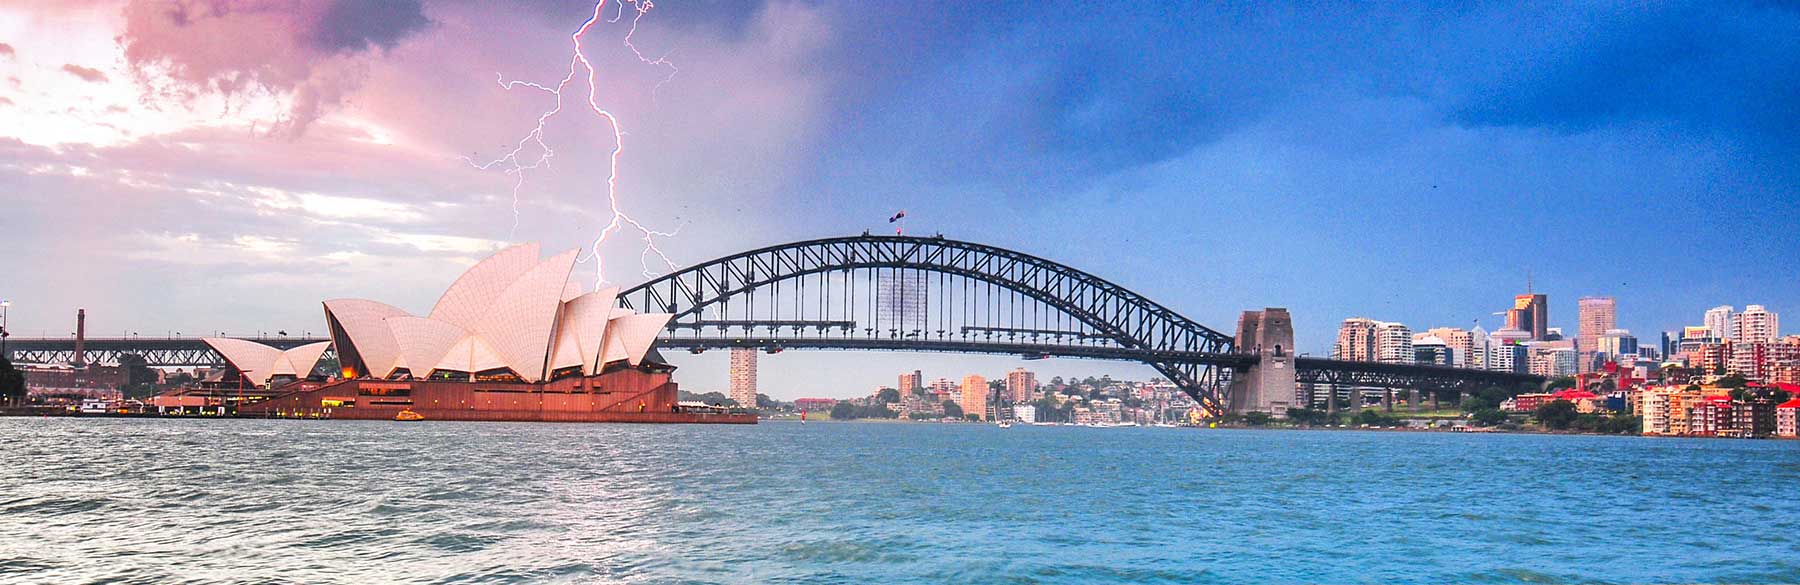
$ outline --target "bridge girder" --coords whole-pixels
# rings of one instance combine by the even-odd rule
[[[1295,368],[1296,380],[1301,383],[1328,384],[1377,388],[1414,389],[1425,391],[1453,391],[1471,393],[1492,386],[1512,388],[1523,385],[1541,385],[1544,381],[1543,377],[1525,374],[1450,367],[1337,360],[1317,358],[1297,358]]]
[[[801,340],[797,334],[780,343],[789,347],[850,348],[879,345],[884,349],[926,349],[940,345],[959,351],[1009,354],[1025,352],[1019,343],[992,342],[996,332],[1011,340],[1038,318],[1017,299],[997,301],[995,292],[968,295],[968,282],[984,283],[1071,318],[1078,325],[1052,336],[1067,342],[1048,343],[1034,351],[1052,355],[1106,353],[1147,363],[1197,400],[1215,409],[1224,403],[1222,393],[1228,369],[1218,367],[1219,359],[1165,359],[1158,354],[1223,355],[1232,353],[1233,338],[1204,326],[1117,284],[1059,263],[1002,248],[935,237],[865,235],[780,244],[715,259],[646,282],[620,293],[620,304],[626,308],[674,314],[662,344],[732,344],[734,339],[763,338],[777,344],[772,335],[756,335],[756,327],[744,327],[744,334],[707,333],[704,321],[769,322],[805,321],[776,311],[746,319],[707,319],[707,312],[729,313],[733,299],[749,299],[753,306],[761,291],[776,290],[767,297],[779,308],[782,283],[797,283],[788,293],[802,318],[810,306],[817,306],[820,320],[862,324],[860,337],[853,326],[837,331],[838,337],[820,335]],[[963,286],[962,304],[951,308],[969,312],[972,298],[1017,312],[1019,322],[996,320],[937,329],[935,341],[930,330],[881,328],[875,307],[860,315],[854,291],[838,299],[830,288],[835,274],[852,290],[865,274],[872,304],[877,283],[911,282],[930,289],[933,276],[953,290],[933,289],[951,298],[957,285]],[[986,333],[967,343],[945,339],[951,336],[968,337],[972,329]],[[822,285],[807,291],[809,279]],[[876,344],[885,332],[889,342]],[[1109,348],[1102,352],[1077,348]]]

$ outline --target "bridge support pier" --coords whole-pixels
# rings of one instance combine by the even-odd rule
[[[1229,412],[1240,414],[1251,412],[1264,412],[1283,417],[1294,404],[1297,386],[1293,354],[1294,333],[1290,315],[1285,308],[1267,308],[1261,311],[1245,311],[1240,318],[1235,343],[1240,352],[1255,354],[1259,358],[1255,365],[1234,372],[1227,391]]]

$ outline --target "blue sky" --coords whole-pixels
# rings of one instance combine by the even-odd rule
[[[1800,6],[1776,2],[1629,4],[1230,4],[1180,7],[1153,3],[852,4],[667,1],[643,18],[636,45],[681,67],[673,79],[609,43],[590,50],[632,143],[621,169],[622,199],[635,216],[683,231],[664,246],[685,265],[759,245],[880,228],[895,209],[908,210],[907,230],[1012,247],[1095,272],[1224,331],[1242,309],[1284,305],[1293,311],[1303,351],[1326,352],[1337,322],[1356,315],[1426,326],[1484,324],[1532,279],[1551,299],[1552,324],[1573,332],[1579,295],[1617,296],[1621,324],[1645,338],[1700,320],[1700,311],[1721,303],[1800,311]],[[582,245],[593,232],[594,175],[611,137],[575,121],[551,129],[561,166],[523,183],[518,231],[508,222],[509,179],[459,168],[456,158],[512,141],[545,104],[494,88],[494,73],[553,81],[567,65],[566,37],[592,10],[579,2],[513,6],[428,1],[360,19],[332,9],[321,22],[362,21],[311,56],[276,55],[310,74],[299,82],[266,81],[275,112],[306,91],[328,98],[305,134],[269,140],[202,124],[151,128],[167,113],[136,113],[147,127],[104,142],[64,144],[20,131],[8,137],[0,203],[10,208],[4,269],[20,335],[61,328],[77,303],[115,329],[316,329],[318,298],[364,295],[422,309],[482,245],[541,238],[550,247]],[[765,389],[778,396],[859,394],[922,362],[930,375],[998,374],[1015,364],[1002,358],[843,354],[785,355],[765,361]],[[248,69],[146,41],[162,62],[134,53],[86,60],[127,90],[145,62]],[[167,41],[136,20],[111,18],[103,1],[86,22],[31,14],[72,34]],[[58,67],[41,38],[0,28],[0,63],[26,73]],[[683,374],[691,389],[723,387],[723,361],[702,355]],[[257,153],[202,167],[180,156],[191,143]],[[1078,361],[1045,365],[1059,373],[1148,374],[1131,366]],[[19,76],[0,112],[53,100]],[[133,180],[43,170],[60,165],[138,168]],[[639,250],[623,239],[608,248],[608,266],[635,266]],[[238,258],[221,264],[171,261],[170,250]],[[420,275],[399,287],[368,282],[395,271]],[[114,240],[77,250],[67,233]],[[625,269],[606,278],[628,284],[640,277]],[[352,59],[341,78],[318,75]],[[271,191],[300,203],[269,206]],[[120,201],[144,213],[107,213]]]

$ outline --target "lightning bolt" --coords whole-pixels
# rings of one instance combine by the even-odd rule
[[[587,86],[585,101],[590,112],[612,131],[614,142],[610,152],[606,188],[607,207],[611,217],[588,247],[588,254],[578,261],[594,261],[596,266],[596,288],[605,283],[604,262],[599,250],[613,235],[629,229],[641,238],[645,247],[640,256],[644,277],[653,277],[657,273],[651,268],[652,256],[670,271],[680,267],[658,247],[657,238],[675,237],[680,229],[665,232],[652,229],[624,212],[620,205],[617,186],[619,163],[624,151],[626,133],[615,115],[600,104],[596,69],[586,56],[582,40],[600,21],[615,22],[624,15],[624,3],[632,4],[635,14],[623,42],[642,63],[668,68],[671,73],[655,86],[658,90],[672,79],[679,70],[665,58],[649,59],[630,41],[640,21],[654,6],[650,0],[619,0],[618,16],[612,19],[602,17],[607,0],[597,0],[591,15],[570,37],[572,48],[568,73],[553,86],[521,80],[507,80],[503,74],[496,74],[497,84],[504,90],[531,89],[554,95],[554,106],[539,115],[535,126],[499,157],[485,162],[477,162],[467,157],[462,159],[478,170],[502,170],[514,180],[511,189],[513,224],[508,239],[513,239],[519,224],[519,200],[527,172],[550,167],[556,152],[545,140],[546,125],[565,109],[566,90],[582,76]]]

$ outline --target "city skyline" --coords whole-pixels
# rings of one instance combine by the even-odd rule
[[[650,56],[668,55],[680,73],[644,63],[624,48],[616,25],[589,50],[632,144],[620,165],[621,204],[656,228],[682,233],[659,244],[683,265],[762,245],[871,229],[943,234],[1051,257],[1117,282],[1222,332],[1248,307],[1289,306],[1302,352],[1327,354],[1340,321],[1359,314],[1413,325],[1496,328],[1524,281],[1549,298],[1550,326],[1576,332],[1578,297],[1618,298],[1618,325],[1645,339],[1689,325],[1712,305],[1800,307],[1794,237],[1744,229],[1745,212],[1768,226],[1800,223],[1795,114],[1758,106],[1792,100],[1779,91],[1800,67],[1791,45],[1800,15],[1777,5],[1527,10],[1501,6],[1446,10],[1132,7],[1107,13],[991,5],[924,19],[903,7],[860,9],[780,3],[719,7],[668,3],[644,19],[635,42]],[[0,206],[8,211],[4,271],[14,334],[62,336],[85,307],[92,335],[322,330],[319,298],[380,297],[420,313],[452,275],[503,245],[532,240],[557,249],[587,245],[602,218],[591,171],[605,158],[611,137],[587,119],[562,118],[547,136],[559,152],[557,171],[525,176],[514,228],[512,176],[475,170],[459,158],[491,156],[544,109],[543,96],[500,88],[501,79],[556,80],[567,65],[568,35],[588,6],[527,5],[513,9],[446,2],[396,3],[369,15],[230,13],[211,24],[267,34],[292,50],[204,62],[173,25],[133,2],[82,2],[47,7],[1,6]],[[821,353],[764,359],[761,384],[809,395],[826,384],[866,387],[924,360],[935,369],[1006,373],[1018,359]],[[194,82],[252,72],[260,59],[285,66],[290,78],[244,78],[269,94],[213,95]],[[725,390],[727,365],[721,353],[674,357],[692,387]],[[610,282],[627,286],[641,280],[636,239],[618,238],[603,250]],[[368,21],[362,36],[325,42],[310,35],[327,16]],[[1147,378],[1139,366],[1082,361],[1058,369]],[[188,102],[159,101],[155,89],[195,91]],[[1683,75],[1649,66],[1680,55]],[[257,36],[232,37],[224,45],[255,48]],[[1372,245],[1403,236],[1411,245]]]

